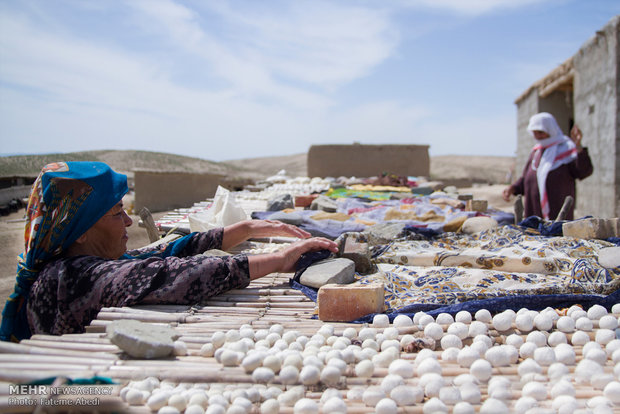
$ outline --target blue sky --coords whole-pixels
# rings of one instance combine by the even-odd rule
[[[516,144],[516,98],[532,84],[575,53],[594,33],[620,12],[620,0],[262,0],[108,0],[4,0],[0,2],[0,141],[2,154],[33,154],[101,149],[138,149],[174,153],[218,161],[303,153],[313,144],[341,143],[394,144],[430,144],[430,155],[514,155]]]

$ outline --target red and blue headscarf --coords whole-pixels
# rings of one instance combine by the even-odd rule
[[[26,305],[30,289],[37,278],[39,272],[49,260],[60,255],[104,215],[108,211],[121,200],[128,190],[126,176],[115,172],[106,164],[99,162],[59,162],[46,165],[40,173],[32,187],[26,214],[24,253],[20,255],[17,268],[16,285],[3,310],[0,331],[0,340],[20,341],[31,336],[26,314]]]

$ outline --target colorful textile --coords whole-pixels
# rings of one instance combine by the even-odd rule
[[[32,287],[27,307],[28,319],[34,333],[59,334],[84,332],[85,328],[97,315],[102,307],[120,307],[141,304],[180,304],[193,305],[227,290],[246,287],[250,283],[248,258],[245,254],[221,257],[201,255],[207,250],[221,248],[223,229],[219,228],[205,233],[193,233],[171,243],[163,243],[153,248],[130,251],[118,260],[114,260],[91,256],[76,256],[56,259],[47,264]]]
[[[25,249],[18,262],[16,281],[14,289],[5,306],[0,331],[0,339],[18,341],[30,336],[26,315],[26,306],[31,286],[37,279],[39,272],[49,260],[60,255],[108,211],[119,202],[128,190],[126,176],[113,171],[106,164],[98,162],[60,162],[46,165],[41,172],[33,185],[27,209],[25,231]]]
[[[449,305],[469,301],[508,296],[562,294],[588,294],[609,295],[620,288],[620,268],[606,269],[598,264],[598,250],[613,245],[605,241],[541,236],[532,231],[510,226],[504,226],[472,235],[445,235],[433,241],[395,241],[380,255],[374,259],[382,273],[360,277],[361,283],[382,282],[386,285],[386,306],[394,311],[413,304]]]
[[[345,188],[330,188],[324,195],[334,198],[350,198],[352,197],[365,199],[370,200],[388,200],[392,197],[390,192],[375,191],[363,190],[357,190]]]

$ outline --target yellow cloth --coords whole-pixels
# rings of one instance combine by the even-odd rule
[[[336,213],[323,212],[319,212],[319,213],[312,215],[310,218],[314,220],[325,220],[329,219],[339,221],[345,221],[351,218],[351,216],[347,215],[347,214],[335,212]]]
[[[411,192],[411,189],[408,187],[385,186],[379,185],[372,185],[357,184],[348,186],[348,188],[359,191],[375,191],[396,192]]]

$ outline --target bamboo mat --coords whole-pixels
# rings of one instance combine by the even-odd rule
[[[254,385],[251,375],[245,373],[241,367],[224,367],[213,358],[200,356],[201,345],[209,341],[214,332],[239,328],[246,323],[255,329],[266,329],[275,324],[283,325],[285,331],[294,330],[310,338],[325,324],[315,318],[315,304],[298,291],[290,288],[288,282],[290,275],[273,274],[251,282],[247,289],[234,290],[212,298],[200,306],[140,306],[121,308],[104,308],[87,328],[87,333],[57,336],[37,335],[18,344],[0,343],[0,412],[30,412],[35,410],[35,406],[17,406],[9,399],[17,397],[10,388],[11,384],[21,384],[50,377],[89,378],[97,376],[110,378],[119,384],[111,388],[110,395],[80,395],[86,398],[97,398],[97,412],[151,412],[146,406],[129,406],[120,399],[120,391],[126,383],[151,377],[178,384],[220,384],[227,387],[248,388]],[[128,358],[106,338],[105,327],[117,319],[132,319],[154,324],[165,324],[173,327],[187,346],[187,355],[155,360],[137,360]],[[371,378],[358,378],[354,376],[353,365],[349,364],[347,371],[337,386],[343,393],[349,414],[374,412],[374,407],[367,407],[360,401],[347,401],[346,392],[353,387],[379,385],[388,372],[386,368],[377,369]],[[493,376],[505,376],[512,382],[512,404],[520,397],[522,388],[516,365],[493,369]],[[441,360],[441,350],[435,350],[442,367],[442,375],[448,383],[458,375],[470,372],[456,363],[447,363]],[[49,398],[43,412],[65,411],[76,412],[92,412],[94,407],[86,408],[75,405],[75,399],[81,397],[73,395],[74,402],[59,406],[52,406]],[[583,407],[591,397],[603,395],[602,391],[587,385],[578,385],[575,396]],[[318,402],[326,387],[320,385],[307,387],[305,396]],[[348,323],[330,323],[334,328],[334,335],[341,335],[345,328],[352,327],[359,331],[364,325]],[[498,343],[503,343],[510,332],[497,333],[489,324],[489,335]],[[422,413],[422,403],[408,408],[399,407],[399,413]],[[401,338],[404,334],[417,334],[417,327],[399,329]],[[608,359],[604,369],[605,373],[613,373],[613,363]],[[414,360],[417,354],[402,352],[400,358]],[[294,408],[280,405],[280,413],[292,413]],[[483,402],[488,397],[484,383],[480,388]],[[272,385],[285,389],[277,375]],[[574,347],[578,363],[581,359],[581,347]],[[255,403],[252,412],[260,412],[259,405]],[[550,401],[541,402],[541,406],[551,407]],[[32,399],[41,403],[39,396],[31,395]],[[620,407],[615,407],[615,412],[620,412]],[[481,403],[474,407],[479,411]]]

